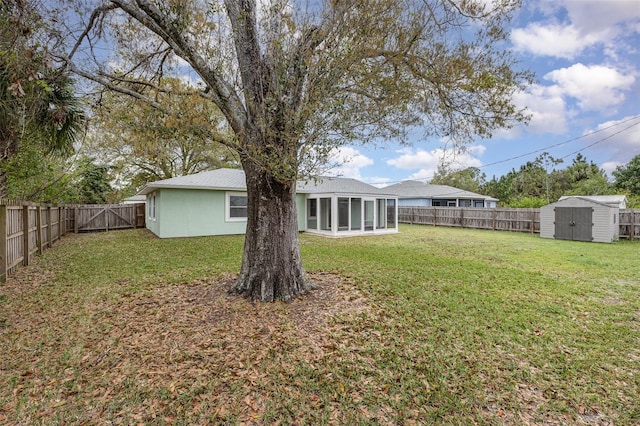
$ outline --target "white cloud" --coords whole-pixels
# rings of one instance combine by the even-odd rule
[[[600,65],[585,66],[580,62],[567,68],[563,68],[547,73],[543,78],[555,82],[561,88],[562,92],[578,100],[580,108],[587,111],[609,111],[612,107],[622,104],[625,99],[625,91],[630,89],[635,81],[634,75],[625,74],[613,68]]]
[[[568,130],[566,105],[562,95],[562,91],[560,87],[556,85],[546,87],[541,85],[534,84],[525,91],[515,94],[514,99],[514,103],[521,108],[526,107],[528,112],[531,116],[527,131],[536,134],[548,133],[557,134],[563,134]],[[509,131],[503,132],[496,136],[511,138],[520,136],[520,129],[517,127]]]
[[[533,9],[546,16],[547,24],[531,23],[524,28],[517,28],[512,31],[511,39],[516,49],[520,51],[531,52],[538,55],[544,55],[569,59],[573,59],[586,49],[602,43],[607,54],[616,57],[623,46],[618,39],[624,35],[640,32],[640,8],[635,0],[582,1],[570,0],[552,2],[536,2]],[[564,15],[563,23],[558,19]]]
[[[419,170],[410,175],[408,179],[432,179],[440,163],[446,163],[452,170],[461,170],[468,167],[479,167],[483,163],[475,156],[481,156],[487,148],[482,145],[475,145],[463,152],[458,152],[452,149],[444,149],[440,148],[429,151],[420,149],[414,150],[410,148],[398,151],[400,156],[393,159],[387,160],[387,164],[403,170]]]
[[[356,149],[352,147],[345,146],[345,147],[336,148],[329,156],[329,164],[335,164],[335,166],[325,172],[326,175],[333,176],[338,176],[348,178],[361,179],[360,169],[374,164],[374,160],[362,154]]]
[[[599,130],[603,130],[584,139],[585,146],[598,142],[592,149],[600,149],[605,150],[609,155],[608,162],[604,163],[601,167],[605,168],[605,164],[610,167],[610,163],[625,164],[629,162],[633,157],[640,154],[640,115],[625,117],[619,120],[614,120],[602,123],[595,128],[584,133],[588,134]]]
[[[631,23],[636,20],[640,19],[640,8],[636,0],[619,0],[597,1],[577,1],[573,0],[563,2],[572,23],[581,28],[596,30],[609,29],[615,26],[626,23]]]
[[[516,50],[532,52],[537,55],[544,55],[572,59],[586,48],[596,43],[602,39],[603,35],[598,33],[594,34],[582,34],[578,29],[573,26],[551,25],[546,26],[536,23],[532,23],[525,28],[519,29],[514,29],[511,34],[511,39],[515,46]]]
[[[600,165],[600,168],[604,170],[607,174],[608,176],[612,176],[612,172],[619,166],[623,164],[624,163],[619,162],[611,161],[610,162],[606,162]]]

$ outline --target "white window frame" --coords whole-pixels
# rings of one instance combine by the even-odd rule
[[[156,192],[153,192],[149,197],[148,220],[157,221],[157,199]]]
[[[225,197],[225,221],[230,222],[246,222],[248,217],[231,217],[231,210],[230,199],[233,195],[233,197],[243,197],[247,198],[247,192],[226,192]],[[248,211],[248,205],[247,208]]]

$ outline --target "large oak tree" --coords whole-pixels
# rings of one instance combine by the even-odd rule
[[[512,103],[512,95],[531,79],[527,71],[519,71],[512,56],[505,49],[505,22],[519,5],[517,0],[474,1],[460,0],[113,0],[96,3],[80,2],[77,8],[89,11],[83,18],[86,25],[66,61],[71,70],[111,89],[145,100],[159,110],[167,107],[156,100],[159,79],[168,74],[200,78],[199,94],[219,108],[233,134],[222,142],[236,152],[245,171],[248,199],[248,218],[242,268],[232,291],[260,301],[288,300],[310,289],[300,257],[295,202],[296,179],[313,174],[313,169],[334,147],[356,141],[363,143],[390,138],[403,140],[411,126],[420,126],[428,137],[443,137],[460,144],[526,118]],[[104,56],[105,46],[116,55]]]

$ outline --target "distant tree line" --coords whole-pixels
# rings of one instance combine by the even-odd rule
[[[559,168],[564,160],[555,158],[545,152],[532,161],[528,162],[500,177],[493,176],[489,181],[479,168],[469,168],[458,171],[451,171],[441,165],[430,183],[437,184],[444,184],[494,197],[499,200],[499,205],[509,207],[533,208],[557,201],[562,195],[606,195],[625,194],[629,200],[628,207],[640,207],[640,155],[635,156],[629,163],[617,167],[612,173],[612,181],[607,176],[605,171],[579,153],[567,167]]]

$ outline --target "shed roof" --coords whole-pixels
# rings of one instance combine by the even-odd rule
[[[617,207],[626,205],[627,200],[625,195],[605,195],[603,196],[561,196],[558,201],[560,201],[571,198],[577,198],[586,199],[597,202],[602,204],[606,204],[611,205]]]
[[[545,205],[540,208],[548,208],[557,206],[565,204],[573,200],[579,200],[588,204],[597,205],[606,207],[611,208],[618,208],[618,206],[611,203],[606,203],[594,200],[593,197],[573,196],[567,196],[561,197],[558,201]]]
[[[382,189],[395,194],[400,198],[447,198],[470,199],[480,199],[492,201],[499,201],[494,198],[446,185],[434,185],[412,180],[408,180],[392,185],[388,186]]]
[[[145,195],[156,189],[168,188],[181,189],[200,189],[246,191],[245,175],[242,169],[228,169],[224,168],[152,182],[145,185],[138,193]],[[297,182],[297,193],[342,193],[396,196],[392,193],[354,179],[334,177],[320,177],[315,180],[301,181]]]

